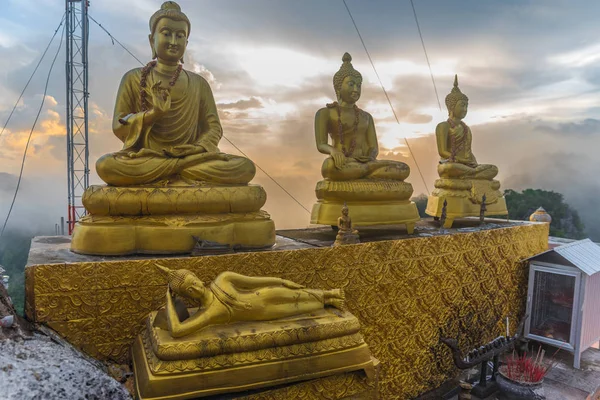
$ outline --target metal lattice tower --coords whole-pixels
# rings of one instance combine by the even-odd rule
[[[66,113],[67,139],[68,213],[69,234],[71,235],[76,222],[85,215],[85,209],[82,204],[82,195],[89,185],[88,118],[88,39],[89,27],[88,12],[89,2],[85,0],[65,0],[66,10]]]

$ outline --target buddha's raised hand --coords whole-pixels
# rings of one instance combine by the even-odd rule
[[[159,117],[163,115],[170,110],[171,106],[171,99],[170,90],[160,87],[162,81],[158,81],[152,86],[151,91],[152,100],[153,108],[155,115]]]

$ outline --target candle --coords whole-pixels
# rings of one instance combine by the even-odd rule
[[[506,337],[509,337],[509,319],[510,318],[506,317]]]

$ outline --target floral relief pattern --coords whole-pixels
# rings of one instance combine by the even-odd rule
[[[379,390],[382,399],[407,399],[434,388],[456,372],[448,350],[437,342],[440,334],[458,338],[460,346],[478,345],[477,341],[489,341],[506,330],[504,323],[506,317],[515,322],[523,314],[527,287],[527,267],[523,260],[547,249],[548,231],[547,225],[527,225],[441,236],[372,242],[340,247],[230,254],[215,256],[128,260],[29,266],[26,271],[27,314],[30,319],[49,325],[73,344],[96,358],[124,363],[130,360],[130,348],[135,337],[142,332],[148,313],[164,305],[166,279],[153,265],[156,261],[170,268],[187,268],[208,283],[224,270],[255,276],[278,276],[310,287],[324,289],[345,288],[347,309],[360,320],[362,335],[373,356],[380,361]],[[323,378],[289,387],[283,397],[303,399],[324,398],[338,399],[368,388],[361,373],[347,373],[335,377]]]

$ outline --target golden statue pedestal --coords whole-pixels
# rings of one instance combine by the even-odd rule
[[[311,216],[311,223],[336,226],[341,209],[345,202],[349,208],[353,224],[357,226],[367,226],[399,224],[406,224],[409,235],[413,233],[415,224],[420,218],[416,205],[409,200],[413,190],[411,183],[394,180],[371,180],[333,181],[326,179],[317,183],[316,189],[317,203],[313,206]]]
[[[494,215],[492,216],[508,215],[506,200],[499,190],[500,186],[500,182],[496,180],[462,179],[438,179],[435,183],[435,189],[428,199],[426,214],[438,218],[442,216],[442,212],[444,201],[447,201],[446,212],[446,218],[444,224],[444,228],[451,228],[454,221],[457,218],[473,216],[480,216],[481,212],[481,205],[483,201],[483,196],[486,195],[484,215]]]
[[[260,210],[266,201],[266,193],[260,185],[229,185],[225,186],[144,186],[134,187],[90,186],[83,195],[83,203],[89,215],[80,220],[73,233],[71,250],[77,253],[96,255],[122,255],[138,253],[157,254],[189,253],[195,245],[195,236],[204,240],[248,248],[262,248],[272,246],[275,241],[274,223],[266,212]]]
[[[136,394],[141,399],[187,399],[267,387],[359,370],[364,370],[369,378],[376,378],[377,360],[372,358],[369,349],[359,332],[359,321],[351,314],[331,307],[319,311],[294,317],[262,322],[238,322],[230,324],[209,326],[196,333],[180,338],[172,338],[168,331],[156,326],[162,318],[157,318],[164,310],[150,313],[145,329],[134,342],[132,355],[136,382]]]

